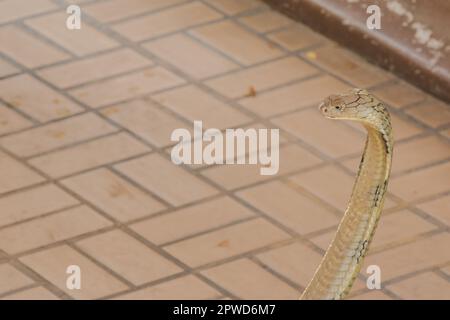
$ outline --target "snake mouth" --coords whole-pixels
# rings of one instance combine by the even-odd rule
[[[330,111],[330,108],[328,104],[327,105],[326,101],[325,101],[321,103],[318,108],[322,115],[323,115],[328,118],[334,118]]]
[[[320,112],[326,115],[328,113],[328,109],[325,103],[326,102],[322,102],[319,106],[318,109],[319,107]]]

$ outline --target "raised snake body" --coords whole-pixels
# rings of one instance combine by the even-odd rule
[[[300,299],[343,299],[350,290],[358,274],[376,228],[381,213],[390,172],[393,147],[393,140],[389,113],[383,104],[365,90],[359,89],[354,89],[349,94],[329,96],[319,107],[323,115],[328,118],[352,120],[362,123],[368,132],[364,151],[350,201],[333,240],[308,286],[304,291]]]

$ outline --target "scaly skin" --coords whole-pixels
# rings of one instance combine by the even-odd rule
[[[342,119],[360,122],[368,131],[365,149],[362,157],[358,173],[348,206],[332,242],[308,286],[299,299],[343,299],[349,292],[359,272],[373,236],[383,208],[384,198],[390,174],[393,146],[393,140],[389,113],[383,104],[365,90],[359,89],[353,89],[350,93],[330,96],[320,105],[319,109],[325,117],[333,119]]]

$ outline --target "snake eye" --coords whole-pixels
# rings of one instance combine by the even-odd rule
[[[340,110],[342,108],[339,106],[335,106],[335,109]]]

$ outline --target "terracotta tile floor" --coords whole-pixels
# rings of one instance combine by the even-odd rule
[[[351,299],[450,299],[450,106],[381,70],[302,25],[292,21],[255,0],[104,0],[100,1],[0,0],[0,299],[89,299],[93,298],[140,299],[297,298],[309,280],[333,234],[347,202],[364,141],[364,131],[352,125],[324,120],[315,109],[322,97],[356,86],[366,87],[389,104],[393,117],[397,153],[384,215],[365,265],[351,293]],[[232,127],[281,128],[280,173],[274,176],[261,176],[256,166],[187,165],[179,167],[170,162],[170,134],[174,128],[192,128],[192,120],[203,120],[206,127],[228,128]],[[65,26],[66,6],[76,2],[82,7],[82,29],[70,31]],[[369,264],[377,264],[382,270],[382,289],[374,292],[365,287],[366,269]],[[82,290],[66,289],[66,267],[77,264],[82,270]]]

